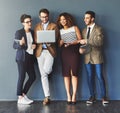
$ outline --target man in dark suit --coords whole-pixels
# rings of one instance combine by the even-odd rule
[[[17,88],[18,104],[30,104],[34,101],[30,99],[26,96],[26,95],[32,84],[35,80],[36,76],[35,77],[34,62],[34,58],[35,58],[33,54],[34,52],[35,47],[36,49],[36,45],[34,43],[34,33],[32,29],[31,31],[31,24],[32,26],[31,21],[32,23],[31,16],[29,15],[23,14],[20,19],[22,24],[23,24],[24,28],[20,29],[21,30],[16,31],[15,36],[13,47],[15,49],[17,49],[16,54],[16,60],[18,67],[18,71],[19,75],[18,79]],[[26,71],[28,75],[28,79],[24,84],[25,77]]]
[[[92,104],[97,99],[95,99],[94,82],[94,77],[93,79],[94,73],[93,69],[95,69],[97,77],[99,81],[101,90],[102,103],[107,105],[108,101],[106,98],[106,93],[105,84],[103,76],[103,56],[102,51],[103,41],[103,37],[104,39],[102,28],[95,23],[95,13],[92,11],[87,11],[85,14],[85,16],[84,21],[87,27],[83,30],[82,34],[83,38],[80,42],[82,44],[88,44],[90,48],[90,51],[84,55],[85,61],[84,59],[85,63],[85,65],[87,72],[89,91],[90,89],[90,95],[91,95],[88,101],[85,102],[88,104]]]

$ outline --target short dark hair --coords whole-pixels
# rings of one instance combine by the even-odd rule
[[[21,23],[23,23],[26,18],[30,18],[31,20],[31,16],[26,14],[22,14],[20,18]]]
[[[90,14],[92,18],[95,18],[95,12],[93,11],[86,11],[85,14]]]
[[[45,13],[49,15],[49,13],[48,9],[44,8],[39,11],[39,16],[41,12]]]

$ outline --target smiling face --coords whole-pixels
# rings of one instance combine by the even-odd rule
[[[32,26],[32,22],[31,18],[25,18],[23,23],[22,23],[25,29],[30,29]]]
[[[44,25],[46,23],[49,21],[49,15],[47,13],[41,12],[39,16],[39,17]]]
[[[92,25],[94,22],[94,18],[90,16],[92,15],[89,14],[85,14],[84,21],[87,26]]]
[[[61,16],[60,19],[60,24],[63,26],[67,26],[67,21],[65,17],[63,16]]]

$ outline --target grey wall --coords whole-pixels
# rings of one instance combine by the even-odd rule
[[[105,71],[105,77],[108,97],[112,100],[119,100],[120,98],[120,78],[119,73],[120,75],[120,68],[119,70],[120,64],[119,56],[120,54],[120,43],[119,45],[120,39],[120,31],[119,27],[120,25],[120,21],[119,23],[120,16],[118,12],[120,9],[119,5],[120,1],[118,0],[92,0],[88,1],[84,0],[0,0],[0,100],[15,100],[17,99],[16,92],[17,76],[18,78],[17,66],[15,60],[15,51],[12,47],[14,36],[16,30],[21,28],[22,26],[20,22],[19,21],[21,14],[26,13],[30,14],[33,18],[33,26],[39,21],[38,16],[39,9],[44,8],[44,7],[49,9],[51,13],[51,21],[55,21],[57,17],[60,13],[65,11],[70,13],[73,14],[76,19],[78,25],[81,30],[84,26],[83,18],[85,10],[94,10],[97,14],[97,23],[98,23],[103,26],[105,34],[105,44],[104,48],[105,58],[105,63],[104,67]],[[52,99],[57,100],[62,100],[66,99],[66,95],[64,86],[63,79],[61,72],[61,65],[59,55],[58,53],[58,57],[55,60],[54,71],[53,73],[50,77],[50,83],[51,95]],[[89,95],[88,88],[86,80],[86,74],[85,69],[80,67],[80,70],[82,70],[82,74],[79,75],[79,82],[78,99],[84,99],[88,98]],[[29,96],[35,99],[43,99],[43,91],[41,87],[40,76],[36,66],[37,79],[34,83],[29,92]],[[100,96],[100,92],[101,91],[97,90],[98,99]],[[98,86],[97,89],[99,89],[99,85],[97,81]]]

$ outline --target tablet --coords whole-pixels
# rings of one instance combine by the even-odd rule
[[[37,43],[41,43],[50,42],[55,42],[55,30],[40,30],[42,31],[37,31]]]
[[[80,48],[87,48],[89,46],[86,44],[82,45],[81,44]]]

